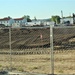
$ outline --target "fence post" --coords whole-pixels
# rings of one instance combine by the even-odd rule
[[[11,44],[11,27],[9,27],[9,43],[10,53],[9,51],[10,55],[10,71],[12,71],[12,55]]]
[[[50,45],[51,57],[51,74],[54,75],[54,60],[53,47],[53,26],[50,25]]]

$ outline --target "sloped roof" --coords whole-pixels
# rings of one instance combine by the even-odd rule
[[[9,18],[4,18],[0,19],[0,21],[6,21],[11,19]]]
[[[4,18],[0,19],[0,21],[6,21],[11,19],[12,18]],[[12,19],[14,20],[23,20],[25,18],[14,18],[16,19]]]
[[[16,18],[13,20],[23,20],[25,18]]]

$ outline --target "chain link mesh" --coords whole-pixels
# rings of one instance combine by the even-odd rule
[[[14,70],[14,69],[18,71],[21,71],[26,72],[24,71],[31,72],[41,73],[45,73],[49,74],[50,72],[50,29],[48,28],[35,28],[37,29],[33,28],[29,29],[31,28],[12,28],[11,31],[11,42],[12,58],[12,67],[13,65],[12,69]]]
[[[75,27],[69,26],[71,27],[67,26],[63,26],[65,27],[53,27],[53,48],[52,47],[51,45],[52,41],[50,37],[52,37],[50,30],[50,28],[1,28],[0,31],[0,70],[8,70],[24,72],[28,72],[43,73],[49,74],[53,73],[50,71],[54,70],[54,74],[74,74],[75,72],[75,63],[74,65],[75,61]],[[52,53],[51,49],[53,49],[53,52],[54,60],[51,58]],[[54,66],[52,66],[51,61],[54,62]]]
[[[53,33],[54,37],[53,40],[54,38],[53,44],[54,42],[54,73],[59,74],[75,74],[75,27],[71,27],[73,26],[69,27],[54,27],[53,29]]]
[[[8,70],[10,66],[9,62],[10,64],[10,58],[9,53],[10,55],[9,42],[9,29],[7,28],[5,29],[0,29],[0,70]]]
[[[1,27],[0,32],[0,69],[2,70],[6,70],[10,71],[8,70],[16,71],[27,72],[25,71],[30,72],[45,73],[50,73],[50,42],[49,44],[50,40],[50,30],[49,28],[45,28],[39,29],[41,28],[34,29],[36,28],[32,29],[34,28],[30,29],[29,27],[29,29],[25,28],[6,28],[2,29]]]

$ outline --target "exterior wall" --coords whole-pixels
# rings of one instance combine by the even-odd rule
[[[26,26],[30,26],[37,25],[41,25],[41,22],[44,26],[47,25],[54,25],[54,22],[52,21],[48,22],[44,21],[46,22],[42,21],[44,22],[38,21],[35,21],[31,22],[27,22]]]
[[[14,23],[22,23],[22,20],[14,20]]]
[[[29,26],[38,25],[45,25],[43,26],[48,25],[54,25],[54,22],[50,21],[40,20],[29,22],[27,22],[27,19],[23,18],[25,19],[20,18],[22,19],[11,19],[3,21],[0,21],[0,24],[4,24],[6,26],[19,27]]]
[[[12,26],[13,28],[18,27],[20,27],[20,23],[13,23]]]
[[[34,21],[32,22],[27,22],[26,25],[27,26],[39,25],[42,23],[39,21]]]
[[[9,19],[9,20],[0,21],[0,24],[5,24],[3,25],[8,26],[12,25],[13,22],[14,24],[14,20],[13,19]]]
[[[10,19],[9,22],[9,26],[13,26],[12,25],[15,21],[12,19]]]
[[[65,18],[60,20],[61,22],[62,23],[68,21],[70,21],[70,24],[73,24],[73,18]]]
[[[22,23],[26,23],[27,21],[28,20],[24,18],[22,21]]]
[[[44,22],[44,25],[54,25],[54,22],[52,21],[48,22]]]
[[[24,27],[26,22],[28,21],[25,19],[21,20],[14,20],[14,22],[12,26],[13,27]]]
[[[7,26],[9,25],[9,21],[8,20],[6,21],[0,21],[0,24],[5,24],[3,25]]]

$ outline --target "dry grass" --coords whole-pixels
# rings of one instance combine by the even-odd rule
[[[43,73],[47,73],[47,74],[52,72],[50,72],[51,70],[51,60],[50,62],[51,58],[50,60],[50,54],[42,54],[40,55],[12,55],[12,64],[13,70],[22,71],[22,72],[25,71],[32,72]],[[70,51],[72,50],[67,50],[69,51],[65,51],[58,53],[60,52],[55,53],[54,56],[54,71],[55,73],[59,73],[60,74],[61,73],[68,74],[66,73],[71,74],[75,73],[75,50]],[[9,55],[0,55],[0,69],[7,68],[10,66],[10,65],[9,60],[10,62],[9,57],[10,59]]]

